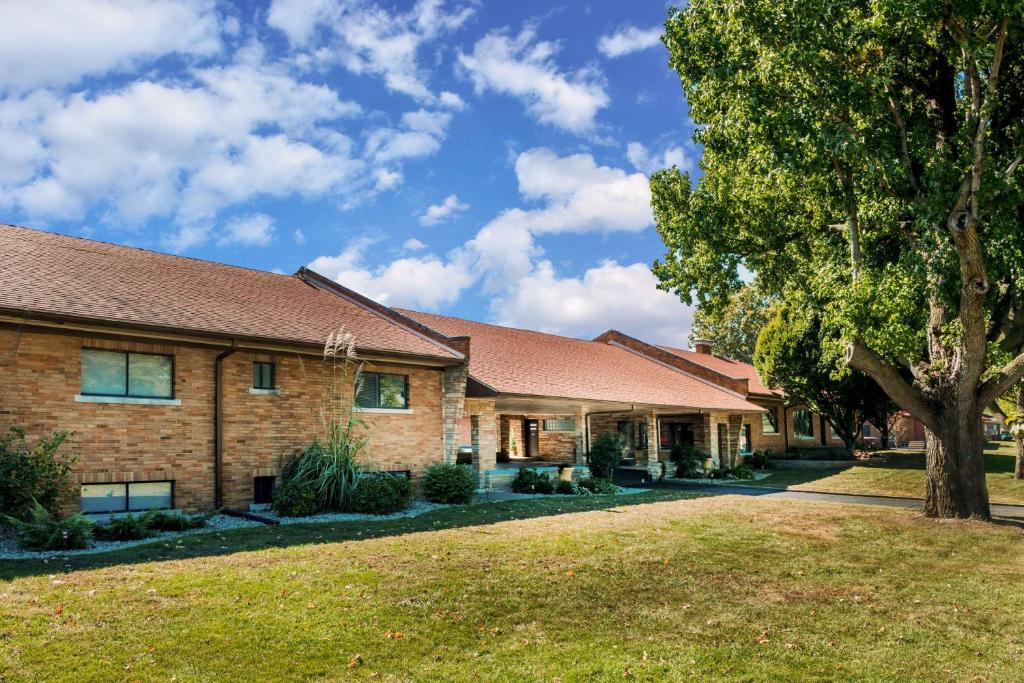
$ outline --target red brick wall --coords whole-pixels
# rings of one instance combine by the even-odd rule
[[[78,454],[72,477],[74,488],[67,509],[77,509],[78,483],[89,482],[175,480],[175,506],[186,510],[207,509],[214,505],[213,457],[214,360],[219,350],[30,332],[19,336],[15,330],[0,328],[0,429],[12,424],[25,428],[31,439],[48,430],[65,429],[76,432],[67,450]],[[318,428],[321,393],[319,357],[255,355],[241,351],[224,360],[224,492],[226,505],[244,508],[252,499],[252,476],[276,474],[282,456],[312,438]],[[441,370],[383,365],[369,369],[409,374],[411,414],[362,414],[369,440],[366,463],[377,468],[417,470],[443,458],[443,427],[441,411]],[[174,354],[175,360],[175,395],[181,406],[75,403],[80,387],[80,350],[83,346]],[[250,395],[253,359],[277,361],[276,381],[282,395]]]

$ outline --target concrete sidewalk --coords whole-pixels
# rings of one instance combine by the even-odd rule
[[[822,492],[803,491],[735,484],[705,484],[674,482],[670,480],[648,483],[649,488],[666,488],[689,491],[710,495],[734,495],[764,497],[775,499],[842,503],[891,507],[918,510],[923,508],[923,499]],[[991,512],[994,518],[1024,521],[1024,505],[991,504]]]

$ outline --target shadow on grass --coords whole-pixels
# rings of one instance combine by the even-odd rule
[[[695,497],[693,492],[654,490],[638,494],[578,497],[558,496],[501,502],[485,502],[434,510],[415,517],[374,521],[323,523],[251,527],[160,539],[153,542],[101,553],[62,556],[45,559],[0,560],[0,580],[9,580],[21,577],[158,561],[178,560],[300,545],[370,539],[426,531],[492,524],[515,519],[525,519]]]

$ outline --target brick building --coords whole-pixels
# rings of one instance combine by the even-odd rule
[[[325,377],[323,346],[328,335],[342,326],[353,335],[364,375],[359,409],[367,427],[369,465],[380,469],[418,472],[428,463],[454,457],[466,372],[467,340],[446,337],[304,269],[290,277],[9,226],[0,226],[0,251],[5,259],[0,275],[0,428],[19,425],[32,437],[56,428],[75,432],[69,450],[78,455],[73,470],[74,496],[67,507],[95,511],[173,507],[189,510],[244,506],[267,500],[283,458],[318,434]],[[352,381],[340,381],[341,389],[351,397]]]

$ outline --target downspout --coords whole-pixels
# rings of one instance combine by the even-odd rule
[[[215,363],[215,392],[213,429],[214,433],[214,478],[215,509],[223,508],[222,462],[223,440],[222,418],[223,414],[223,360],[235,353],[237,349],[237,340],[232,340],[230,349],[226,349],[216,356]]]

